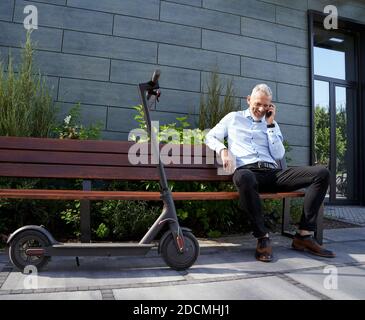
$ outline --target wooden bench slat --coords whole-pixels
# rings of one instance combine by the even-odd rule
[[[98,140],[83,140],[63,139],[59,139],[22,137],[0,137],[0,149],[40,150],[78,152],[91,152],[89,151],[98,152],[123,153],[128,153],[130,146],[134,144],[134,142],[122,141]]]
[[[155,181],[159,180],[158,172],[156,168],[152,167],[135,166],[129,167],[117,167],[79,166],[36,164],[18,164],[0,163],[0,176],[9,177],[59,178],[91,179],[112,180],[151,180]],[[166,174],[169,180],[182,181],[231,181],[231,176],[227,175],[217,176],[217,169],[193,168],[189,168],[189,170],[182,170],[179,168],[166,167]]]
[[[0,198],[15,198],[38,199],[49,199],[72,200],[78,199],[93,200],[160,200],[160,192],[134,191],[93,191],[71,190],[62,190],[18,189],[0,189]],[[221,191],[217,192],[172,192],[173,198],[175,200],[230,200],[239,198],[238,192],[228,192]],[[260,196],[263,199],[280,199],[288,197],[303,197],[305,193],[303,192],[283,192],[281,193],[261,193]]]
[[[0,163],[18,163],[41,164],[79,165],[111,166],[119,167],[120,166],[124,167],[129,166],[134,167],[135,165],[130,163],[128,156],[128,154],[94,153],[90,152],[71,152],[57,151],[35,150],[20,150],[4,149],[0,151]],[[214,163],[214,158],[202,157],[198,159],[193,159],[190,157],[181,156],[173,159],[178,160],[176,164],[169,164],[170,167],[185,168],[210,168],[214,169],[216,166]],[[151,167],[157,167],[153,164],[150,156],[147,156],[146,162],[150,164],[141,164],[136,166]],[[202,163],[197,163],[199,161]]]
[[[84,140],[62,139],[41,138],[21,137],[8,137],[0,136],[0,149],[25,150],[63,151],[68,152],[109,153],[118,154],[128,154],[130,147],[137,143],[130,141],[93,140]],[[175,147],[179,146],[180,150],[180,154],[187,153],[192,155],[197,154],[210,157],[214,156],[214,152],[205,145],[188,145],[174,145]],[[144,150],[147,149],[147,154],[151,153],[150,148],[142,147],[148,143],[139,144],[141,153],[144,154]],[[160,144],[159,148],[166,151],[167,149],[164,144]]]

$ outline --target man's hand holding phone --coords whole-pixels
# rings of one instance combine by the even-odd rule
[[[265,118],[268,125],[272,124],[274,120],[275,117],[276,107],[274,104],[270,104],[270,105],[267,111],[266,110],[266,114]]]

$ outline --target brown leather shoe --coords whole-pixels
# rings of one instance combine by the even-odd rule
[[[264,262],[271,262],[273,258],[272,249],[271,243],[269,238],[268,237],[258,238],[255,256],[257,260]]]
[[[307,251],[315,255],[328,258],[334,258],[336,255],[332,251],[325,249],[320,245],[319,245],[315,239],[312,235],[305,236],[301,236],[298,234],[296,234],[293,239],[292,246],[295,250],[303,251]]]

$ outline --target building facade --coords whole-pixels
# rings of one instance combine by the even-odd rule
[[[126,139],[129,131],[136,127],[134,106],[140,104],[136,84],[147,80],[156,67],[162,70],[161,84],[163,95],[153,117],[163,123],[173,122],[177,116],[188,115],[191,124],[197,121],[201,94],[207,91],[206,83],[211,71],[218,70],[222,80],[233,79],[235,94],[242,107],[247,107],[243,97],[249,94],[255,84],[265,82],[271,87],[278,110],[277,118],[285,138],[290,145],[291,165],[304,165],[325,162],[332,168],[334,184],[329,195],[329,201],[364,204],[364,153],[361,147],[365,141],[362,123],[364,116],[364,46],[365,2],[360,0],[346,1],[302,0],[103,0],[0,0],[0,58],[7,62],[10,49],[15,61],[19,61],[20,48],[25,39],[26,33],[23,23],[28,14],[23,10],[30,5],[36,6],[38,14],[38,29],[32,31],[32,38],[37,44],[36,62],[42,73],[47,75],[54,97],[65,115],[76,102],[81,102],[85,124],[103,121],[103,139]],[[328,5],[334,5],[339,15],[337,29],[328,30],[322,25],[331,12],[325,10]],[[323,138],[329,142],[320,152],[316,145],[325,131]],[[323,111],[328,123],[317,124],[315,116],[320,116]],[[324,130],[316,137],[315,129],[318,124]],[[341,121],[342,137],[337,131]]]

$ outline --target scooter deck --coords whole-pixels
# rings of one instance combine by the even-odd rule
[[[145,255],[152,248],[156,246],[155,244],[147,244],[125,243],[68,243],[66,244],[55,244],[51,246],[45,248],[44,247],[45,251],[44,255],[49,256],[122,256]]]

